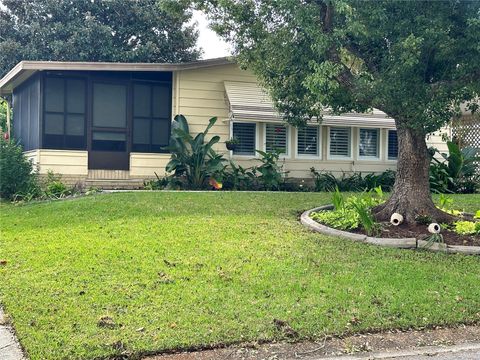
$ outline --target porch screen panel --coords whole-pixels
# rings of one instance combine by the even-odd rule
[[[167,152],[164,148],[168,146],[170,137],[171,111],[171,94],[170,85],[145,83],[135,83],[133,89],[133,112],[134,116],[133,121],[133,151],[158,153]]]
[[[233,123],[233,132],[232,136],[238,140],[239,142],[233,151],[233,155],[255,155],[256,139],[256,123]]]
[[[282,125],[272,124],[266,124],[266,151],[271,152],[275,150],[280,152],[284,154],[288,154],[287,134],[288,132],[286,127]]]
[[[335,127],[330,127],[330,136],[329,142],[330,140],[329,150],[330,156],[335,157],[350,157],[351,153],[350,143],[351,143],[351,128]]]
[[[359,143],[359,156],[361,157],[378,158],[379,154],[379,129],[360,129],[359,132],[360,136]]]
[[[397,131],[395,130],[389,130],[388,133],[388,159],[391,160],[396,160],[398,157],[398,146]]]
[[[297,133],[298,154],[300,155],[319,156],[319,141],[318,143],[319,135],[319,126],[307,126],[298,128]]]
[[[58,77],[46,77],[44,87],[44,116],[43,139],[43,147],[53,149],[86,149],[86,128],[85,124],[86,102],[86,85],[84,79],[78,79]]]
[[[94,98],[93,105],[93,124],[95,127],[124,128],[126,127],[127,112],[127,87],[124,85],[100,83],[95,83],[93,86],[93,94]]]

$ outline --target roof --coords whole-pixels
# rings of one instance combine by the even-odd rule
[[[217,58],[180,63],[126,63],[104,62],[74,62],[52,61],[21,61],[0,80],[0,95],[12,94],[12,90],[28,79],[37,72],[42,71],[130,71],[173,71],[194,69],[222,65],[230,64],[234,62],[233,58],[227,57]]]
[[[240,121],[261,121],[265,122],[274,121],[283,121],[282,115],[278,113],[270,97],[260,86],[255,83],[239,82],[227,82],[223,83],[230,104],[231,118]],[[340,115],[332,115],[326,108],[323,114],[322,124],[333,126],[356,126],[378,128],[395,128],[395,124],[394,120],[381,111],[376,109],[370,112],[364,113],[347,113]]]

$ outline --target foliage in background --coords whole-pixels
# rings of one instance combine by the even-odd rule
[[[440,153],[437,149],[435,153],[441,154],[442,160],[432,157],[432,161],[430,167],[430,184],[432,191],[439,193],[474,193],[480,189],[480,171],[478,167],[480,159],[476,149],[472,147],[467,147],[460,149],[459,145],[451,141],[447,141],[448,153]]]
[[[254,168],[245,168],[239,165],[236,165],[234,161],[230,161],[228,167],[226,166],[223,173],[223,179],[224,189],[229,190],[255,190],[257,183],[257,177]]]
[[[0,98],[0,133],[4,133],[7,132],[7,108],[8,104],[7,103],[4,99]]]
[[[93,61],[132,62],[179,62],[197,60],[200,54],[196,44],[198,33],[191,21],[192,14],[187,1],[159,0],[126,1],[122,0],[78,1],[58,0],[39,0],[31,1],[3,0],[0,14],[0,77],[22,60]]]
[[[480,222],[466,221],[456,221],[454,225],[454,231],[459,234],[464,235],[476,235],[474,234],[480,235]]]
[[[328,192],[333,191],[337,188],[341,191],[368,191],[380,186],[381,186],[383,190],[389,192],[392,188],[395,181],[395,172],[392,170],[388,170],[380,174],[368,174],[363,177],[361,173],[354,173],[349,176],[347,174],[343,173],[341,177],[337,178],[332,173],[317,171],[313,166],[310,170],[314,179],[315,191],[326,191]]]
[[[204,131],[199,133],[194,137],[190,133],[189,127],[186,118],[182,115],[176,115],[172,124],[172,132],[169,146],[165,148],[171,153],[171,158],[169,162],[166,166],[166,171],[173,174],[170,176],[173,181],[177,181],[183,184],[183,188],[190,189],[201,189],[206,188],[210,179],[221,180],[225,160],[222,155],[217,154],[213,149],[213,145],[219,142],[220,136],[213,136],[207,142],[206,137],[209,131],[218,119],[215,117],[211,118],[207,127]]]
[[[13,140],[6,140],[2,137],[0,140],[0,198],[9,200],[13,200],[15,195],[24,196],[36,196],[38,191],[37,180],[37,176],[31,163],[25,156],[22,151],[22,147]]]

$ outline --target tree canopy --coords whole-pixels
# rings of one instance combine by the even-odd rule
[[[31,0],[27,1],[3,0],[4,8],[0,8],[0,77],[22,60],[93,61],[132,62],[179,62],[195,60],[201,55],[196,45],[198,33],[194,25],[190,23],[192,14],[187,1],[159,0],[138,0],[134,1],[114,0],[77,1],[67,0]]]
[[[303,124],[310,118],[320,118],[327,107],[335,114],[353,111],[364,112],[373,108],[380,109],[395,120],[399,149],[396,180],[391,197],[386,203],[377,208],[375,214],[378,219],[385,219],[395,212],[403,214],[407,222],[414,222],[418,215],[427,215],[439,221],[452,220],[433,205],[429,189],[429,157],[425,139],[426,134],[438,129],[460,114],[462,104],[473,112],[477,110],[480,91],[480,1],[440,0],[436,1],[356,0],[197,0],[201,8],[205,9],[214,23],[214,29],[232,43],[240,63],[255,72],[261,82],[269,91],[279,110],[285,114],[285,120],[293,124]]]
[[[322,106],[329,106],[334,112],[363,111],[373,107],[377,108],[412,128],[420,128],[425,134],[438,128],[456,115],[460,103],[474,99],[480,92],[480,1],[425,1],[299,0],[252,0],[239,2],[234,0],[200,1],[214,21],[215,29],[233,43],[240,62],[254,71],[271,93],[278,106],[285,114],[288,121],[297,123],[314,116],[321,116]]]

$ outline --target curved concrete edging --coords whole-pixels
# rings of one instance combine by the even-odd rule
[[[321,224],[310,218],[311,213],[323,210],[333,210],[333,205],[326,205],[315,208],[303,212],[300,218],[301,223],[308,228],[314,231],[327,235],[341,237],[354,241],[385,247],[409,249],[422,249],[439,252],[455,253],[469,255],[480,255],[480,246],[471,246],[449,245],[438,243],[434,243],[427,247],[427,241],[414,238],[380,238],[370,237],[366,235],[352,233],[331,228]]]

